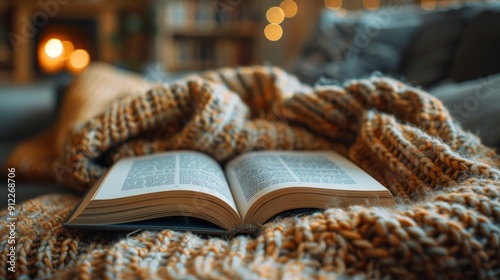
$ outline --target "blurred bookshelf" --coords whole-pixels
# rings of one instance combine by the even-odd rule
[[[231,1],[239,5],[230,6],[227,2],[208,0],[160,0],[156,2],[158,34],[156,41],[156,56],[166,67],[168,71],[193,71],[211,68],[228,66],[247,65],[255,63],[255,43],[260,33],[259,27],[260,1]]]

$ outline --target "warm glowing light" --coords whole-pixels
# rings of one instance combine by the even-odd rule
[[[339,10],[342,6],[342,0],[324,0],[325,5],[328,9],[335,10]]]
[[[286,18],[291,18],[295,16],[298,10],[298,7],[296,3],[292,0],[286,0],[282,2],[281,3],[279,7],[284,11],[284,13]]]
[[[54,57],[56,58],[51,57],[46,53],[45,48],[45,44],[40,44],[38,47],[38,62],[43,72],[48,73],[56,73],[64,69],[64,60],[60,57]]]
[[[339,8],[341,9],[338,9],[336,15],[337,13],[337,16],[341,17],[345,17],[347,14],[347,10],[343,8]]]
[[[87,51],[86,51],[82,49],[76,49],[71,55],[69,61],[69,65],[72,69],[77,71],[82,69],[88,65],[90,61],[90,57]]]
[[[421,5],[422,9],[429,11],[431,11],[435,9],[436,7],[436,0],[421,0]]]
[[[84,69],[90,62],[90,56],[88,52],[82,49],[76,49],[71,41],[63,41],[53,38],[39,45],[38,46],[38,61],[41,68],[45,73],[57,73],[66,69],[72,71],[73,73],[77,73]]]
[[[266,26],[264,30],[264,33],[267,39],[271,41],[277,41],[282,37],[283,31],[280,25],[271,23]]]
[[[375,10],[379,8],[380,6],[380,0],[363,0],[363,5],[364,5],[366,9],[373,10]]]
[[[62,42],[58,39],[51,39],[46,42],[44,50],[45,50],[45,52],[49,57],[54,58],[59,57],[63,52],[63,46]]]
[[[272,7],[268,9],[266,13],[266,17],[267,19],[270,23],[279,24],[284,20],[285,16],[285,12],[279,7]]]
[[[62,55],[64,60],[68,60],[71,56],[71,55],[74,51],[74,45],[69,41],[62,41],[63,49],[63,53]]]

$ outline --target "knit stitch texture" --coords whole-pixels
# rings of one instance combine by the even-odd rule
[[[209,238],[169,230],[132,233],[98,232],[62,229],[62,223],[80,198],[73,195],[49,195],[37,198],[17,206],[17,268],[15,274],[7,271],[8,234],[6,209],[0,212],[1,278],[82,279],[159,279],[163,278],[250,279],[284,278],[293,279],[356,276],[371,278],[469,278],[494,279],[500,277],[500,159],[493,150],[482,145],[477,137],[461,129],[438,100],[425,92],[389,78],[375,78],[350,81],[342,86],[306,87],[281,69],[261,66],[212,71],[169,84],[155,85],[128,74],[120,73],[106,65],[94,65],[79,76],[68,92],[58,123],[48,132],[19,146],[5,165],[16,168],[17,175],[26,179],[58,181],[80,192],[89,188],[113,162],[125,156],[149,154],[168,150],[187,149],[203,151],[223,163],[239,154],[254,150],[310,150],[331,149],[344,154],[374,177],[394,194],[398,206],[394,209],[355,205],[347,209],[332,208],[309,215],[282,219],[265,224],[257,236],[240,235],[229,239]]]

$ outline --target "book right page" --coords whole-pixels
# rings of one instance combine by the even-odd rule
[[[310,187],[332,189],[347,191],[386,191],[385,187],[353,163],[335,152],[327,151],[307,152],[271,151],[264,151],[244,154],[229,162],[226,168],[226,173],[232,193],[243,220],[253,203],[263,196],[273,191],[285,188],[298,187]]]

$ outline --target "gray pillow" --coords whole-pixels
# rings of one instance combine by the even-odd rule
[[[475,17],[465,29],[450,72],[450,77],[458,81],[463,81],[472,79],[476,79],[481,76],[485,76],[500,73],[500,57],[499,53],[500,47],[500,10],[498,6],[491,6],[497,9],[484,11]]]
[[[446,11],[438,11],[422,15],[423,26],[412,40],[411,46],[407,51],[402,69],[402,73],[410,83],[426,87],[431,85],[446,77],[452,60],[455,49],[461,33],[462,29],[466,22],[466,13],[467,7],[453,9]]]
[[[430,93],[440,99],[449,110],[452,116],[466,129],[474,133],[477,133],[484,143],[489,146],[500,148],[500,74],[495,75],[470,81],[439,86],[430,90]]]
[[[405,48],[420,25],[419,15],[405,10],[401,6],[401,10],[393,10],[389,8],[384,8],[372,13],[366,13],[359,17],[351,16],[340,18],[334,12],[327,10],[323,11],[315,31],[303,48],[302,52],[294,68],[294,72],[303,82],[314,83],[321,77],[341,82],[347,79],[358,78],[370,75],[375,71],[395,76],[399,73],[401,62],[401,49]]]

